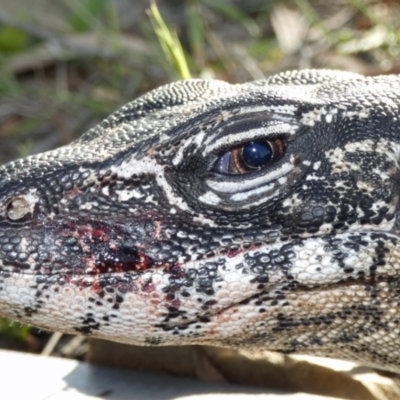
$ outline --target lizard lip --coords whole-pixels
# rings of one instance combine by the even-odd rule
[[[95,221],[77,221],[72,219],[66,221],[48,220],[36,225],[32,223],[28,229],[24,228],[19,238],[15,230],[7,229],[0,236],[5,244],[2,248],[4,254],[0,263],[0,273],[17,273],[27,275],[34,275],[51,276],[55,275],[78,276],[94,276],[143,271],[152,268],[163,268],[173,266],[157,254],[152,255],[150,237],[143,237],[135,226],[136,232],[129,224],[127,228],[116,223],[113,227],[106,223]]]

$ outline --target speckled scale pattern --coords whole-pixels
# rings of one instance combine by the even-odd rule
[[[72,144],[50,152],[12,162],[0,168],[0,314],[49,330],[84,334],[138,345],[201,344],[267,349],[290,353],[305,353],[349,359],[400,373],[400,312],[399,183],[400,133],[399,128],[400,80],[398,76],[365,77],[340,71],[309,70],[283,73],[264,80],[238,85],[217,81],[192,80],[165,85],[124,106]],[[222,153],[255,140],[278,140],[286,145],[282,157],[263,168],[244,174],[220,174],[214,169]]]

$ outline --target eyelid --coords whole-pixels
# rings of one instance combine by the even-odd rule
[[[279,169],[273,170],[267,174],[258,175],[254,175],[249,176],[246,180],[240,179],[240,189],[244,191],[275,181],[291,172],[295,167],[292,162],[286,162],[281,165]],[[234,179],[237,175],[232,175],[222,176],[221,174],[216,174],[215,176],[207,180],[206,179],[206,184],[213,190],[220,192],[229,193],[236,193],[238,190],[238,186]],[[227,179],[228,176],[231,179]]]
[[[282,123],[281,121],[271,121],[268,125],[251,129],[243,132],[225,135],[206,147],[203,152],[203,156],[206,156],[211,153],[220,153],[248,142],[260,140],[272,140],[279,136],[279,137],[292,135],[299,129],[297,124]]]

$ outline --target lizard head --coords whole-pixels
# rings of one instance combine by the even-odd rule
[[[128,104],[69,146],[7,164],[0,169],[0,308],[3,315],[47,329],[87,334],[133,344],[161,345],[197,343],[236,347],[253,347],[347,358],[398,371],[400,349],[398,215],[400,187],[399,78],[394,76],[367,78],[353,74],[323,70],[286,73],[261,81],[238,85],[215,81],[194,80],[169,84]]]

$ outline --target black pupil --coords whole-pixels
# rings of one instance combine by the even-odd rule
[[[267,142],[251,142],[243,147],[242,154],[243,160],[245,164],[251,168],[259,168],[264,166],[270,162],[273,155],[273,151],[270,144]]]

